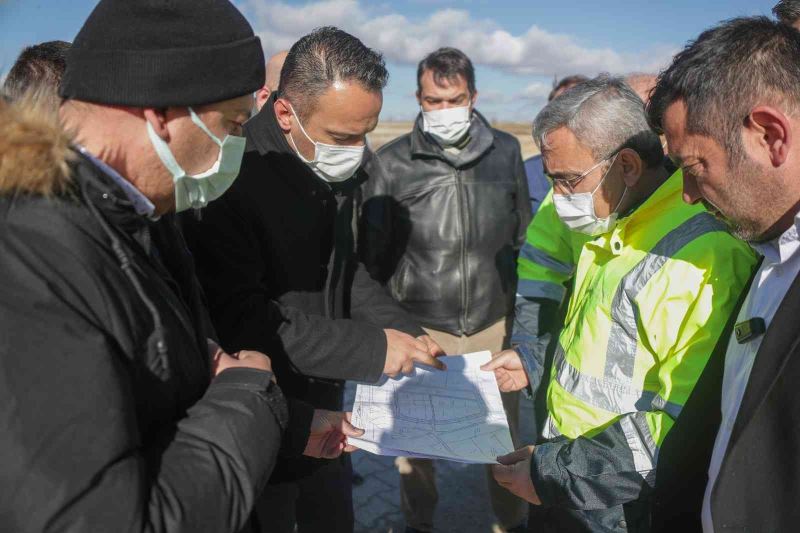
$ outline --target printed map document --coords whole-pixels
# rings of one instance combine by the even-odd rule
[[[448,366],[446,371],[417,366],[414,375],[391,378],[386,377],[377,385],[358,384],[351,422],[366,432],[361,438],[348,438],[348,442],[366,451],[381,455],[442,459],[460,462],[489,464],[496,463],[496,457],[513,451],[510,433],[499,390],[493,373],[480,370],[480,366],[491,360],[491,352],[486,351],[457,356],[447,356],[440,359]]]

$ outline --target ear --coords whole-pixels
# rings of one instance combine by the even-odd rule
[[[416,98],[419,106],[421,107],[422,105],[421,95],[421,91],[418,89],[416,92]]]
[[[634,149],[626,148],[619,152],[617,158],[617,162],[622,173],[623,180],[626,186],[630,188],[635,188],[641,178],[645,165],[638,153]]]
[[[474,111],[478,98],[478,92],[477,90],[472,94],[471,99],[471,106]]]
[[[169,131],[166,125],[167,121],[166,114],[166,109],[152,108],[143,108],[143,114],[146,121],[150,123],[157,135],[169,143],[170,137]]]
[[[280,127],[285,134],[291,131],[291,127],[293,115],[292,109],[288,101],[283,98],[277,98],[274,104],[274,110],[277,121]]]
[[[773,167],[778,167],[784,164],[788,157],[793,140],[792,124],[783,112],[771,106],[758,106],[753,108],[745,121],[743,134],[745,145],[765,153]]]
[[[257,91],[256,90],[255,97],[255,101],[256,107],[259,111],[269,99],[271,92],[267,86],[264,86]]]

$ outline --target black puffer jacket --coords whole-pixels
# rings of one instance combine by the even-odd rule
[[[531,214],[527,182],[518,141],[509,134],[493,129],[479,113],[474,112],[468,143],[458,154],[445,150],[422,131],[422,118],[418,118],[413,131],[382,147],[377,153],[376,161],[368,167],[370,177],[364,192],[362,255],[373,277],[387,284],[392,294],[422,325],[454,334],[474,334],[513,312],[516,288],[516,256],[525,239],[525,233]]]
[[[287,418],[286,402],[269,372],[242,368],[227,370],[211,381],[207,343],[208,323],[191,262],[171,216],[154,223],[137,213],[119,185],[93,163],[69,150],[60,131],[0,107],[0,192],[0,530],[19,532],[61,531],[192,532],[237,532],[244,526],[256,496],[273,470]]]

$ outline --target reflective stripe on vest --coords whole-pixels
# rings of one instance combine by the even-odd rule
[[[520,279],[518,282],[517,295],[529,298],[543,298],[561,302],[566,294],[566,290],[564,286],[559,284],[550,282],[526,279]]]
[[[706,211],[692,217],[663,237],[652,249],[622,280],[615,294],[611,309],[611,328],[606,355],[605,376],[617,380],[622,383],[632,380],[638,341],[637,332],[635,300],[640,292],[665,263],[681,249],[695,239],[707,233],[724,230],[725,225]]]
[[[570,264],[566,264],[558,260],[527,242],[523,246],[520,252],[520,257],[528,260],[536,264],[552,271],[567,275],[572,276],[576,267]]]
[[[682,406],[667,401],[655,392],[638,389],[631,386],[629,381],[627,386],[614,380],[607,380],[583,374],[575,368],[566,360],[563,349],[559,344],[556,351],[553,364],[556,369],[556,382],[566,391],[588,405],[619,415],[637,411],[663,411],[676,419],[680,414]]]
[[[644,413],[638,412],[629,416],[621,417],[620,423],[627,442],[633,456],[635,468],[651,486],[654,485],[658,452],[658,448],[652,436]]]
[[[724,224],[708,213],[704,212],[693,216],[667,234],[622,278],[612,301],[611,320],[604,377],[600,378],[582,373],[568,362],[562,346],[558,344],[554,359],[555,379],[559,386],[574,397],[587,405],[619,415],[638,412],[665,411],[675,420],[680,414],[682,406],[668,401],[653,391],[642,390],[633,385],[633,372],[637,353],[638,335],[636,320],[636,298],[654,275],[675,255],[686,245],[704,234],[725,229]],[[545,438],[552,438],[557,431],[552,419],[549,415],[544,434]],[[643,454],[638,457],[644,465]]]

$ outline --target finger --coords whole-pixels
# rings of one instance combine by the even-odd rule
[[[499,465],[492,465],[491,469],[492,469],[493,476],[498,483],[505,486],[505,485],[509,484],[511,480],[512,468],[507,466]]]
[[[344,441],[342,435],[332,431],[326,438],[322,448],[323,455],[327,458],[335,458],[339,456],[344,446]]]
[[[346,436],[361,437],[365,432],[365,431],[352,425],[350,422],[343,418],[341,426],[341,432]]]
[[[515,384],[514,384],[513,380],[509,378],[505,378],[502,382],[498,380],[498,388],[503,392],[507,392],[511,391],[514,387]]]
[[[426,352],[424,353],[429,353],[429,345],[423,340],[419,338],[413,338],[413,340],[414,348],[419,351]]]
[[[496,376],[496,380],[499,387],[508,386],[511,384],[508,382],[513,382],[513,379],[507,374],[505,374],[500,376]]]
[[[446,354],[442,347],[435,341],[429,336],[426,336],[425,339],[428,345],[430,354],[436,357],[442,356],[446,355]]]
[[[530,451],[528,451],[528,448],[519,448],[521,449],[512,452],[506,455],[502,455],[497,458],[497,462],[503,465],[512,465],[517,463],[526,459],[530,456]]]
[[[482,365],[480,368],[485,371],[493,371],[504,367],[508,361],[509,355],[507,354],[503,354]]]
[[[343,451],[346,453],[351,453],[359,450],[359,448],[355,446],[348,443],[344,448]]]
[[[498,462],[504,465],[512,465],[526,459],[530,455],[530,451],[526,448],[521,448],[517,450],[506,455],[497,457]]]
[[[412,375],[414,372],[414,367],[413,360],[407,360],[402,366],[401,370],[402,374],[407,375]]]
[[[413,359],[420,362],[422,364],[436,368],[440,370],[446,370],[446,365],[440,360],[430,355],[425,352],[417,352],[412,355]]]
[[[513,381],[511,381],[511,382],[503,384],[503,385],[498,387],[501,392],[506,393],[515,392],[519,389]]]
[[[499,382],[503,381],[507,381],[508,379],[512,379],[511,375],[507,370],[503,369],[499,369],[494,372],[495,374],[496,380]]]

